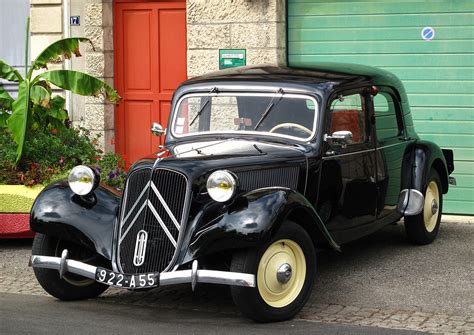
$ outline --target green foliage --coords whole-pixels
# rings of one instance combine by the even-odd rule
[[[11,133],[13,138],[17,145],[17,162],[22,154],[23,149],[24,141],[26,134],[27,123],[29,110],[30,98],[29,92],[30,88],[28,78],[20,83],[18,92],[18,96],[16,100],[12,103],[12,114],[6,121],[7,126]]]
[[[64,128],[60,130],[56,129],[49,130],[39,129],[32,130],[26,137],[23,156],[20,162],[16,165],[16,145],[9,134],[7,129],[0,129],[0,184],[22,184],[28,186],[33,186],[39,184],[45,185],[56,180],[66,178],[73,167],[80,164],[87,165],[94,169],[100,174],[102,183],[122,191],[126,180],[125,162],[119,155],[112,153],[103,154],[96,146],[100,136],[92,137],[90,131],[83,128],[76,129]]]
[[[70,58],[73,54],[78,57],[80,56],[79,46],[80,42],[92,43],[88,38],[66,38],[55,42],[48,46],[32,63],[24,78],[11,66],[0,60],[0,77],[9,81],[19,82],[19,95],[14,101],[0,85],[0,128],[8,127],[10,133],[17,146],[15,165],[19,163],[25,151],[25,138],[29,132],[39,129],[44,133],[51,129],[65,129],[64,124],[68,117],[63,98],[59,97],[52,97],[51,84],[78,94],[89,96],[97,96],[102,93],[109,101],[116,103],[120,100],[118,93],[111,87],[101,80],[81,72],[66,70],[45,71],[32,79],[33,71],[38,69],[47,68],[47,64],[60,62],[65,58]],[[26,39],[25,58],[28,53],[29,18],[28,18]],[[27,63],[24,68],[29,68]]]
[[[55,70],[53,71],[49,71],[42,74],[40,76],[49,82],[59,87],[80,95],[91,96],[96,96],[103,94],[110,102],[119,103],[120,97],[115,90],[104,82],[85,73],[69,70]]]
[[[23,80],[22,76],[18,73],[18,71],[11,66],[7,64],[2,60],[0,60],[0,78],[4,79],[8,81],[19,82],[23,81]]]
[[[12,108],[12,104],[14,100],[10,95],[4,88],[2,84],[0,84],[0,115],[5,114],[6,116],[6,113],[4,112],[11,110]],[[1,123],[0,126],[1,127],[2,127]]]
[[[70,169],[74,166],[80,164],[95,165],[99,158],[101,153],[93,144],[98,138],[91,139],[89,133],[82,129],[71,129],[65,128],[60,131],[54,129],[51,131],[45,131],[42,129],[37,129],[29,132],[25,139],[25,145],[23,159],[16,165],[16,146],[14,142],[6,129],[0,130],[0,183],[9,184],[23,184],[28,186],[32,186],[36,184],[46,184],[62,177],[67,177]]]
[[[108,153],[103,155],[95,167],[96,171],[100,174],[101,178],[101,183],[111,186],[119,190],[123,190],[125,185],[126,177],[127,175],[124,169],[125,163],[121,156],[112,153]]]
[[[33,70],[37,70],[41,68],[47,68],[47,63],[55,63],[62,62],[64,58],[66,59],[70,59],[73,53],[77,57],[81,56],[79,48],[79,42],[86,42],[90,43],[93,49],[93,46],[90,40],[86,38],[66,38],[55,42],[50,45],[41,52],[33,63],[32,68]]]

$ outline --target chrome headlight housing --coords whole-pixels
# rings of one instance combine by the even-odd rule
[[[208,193],[210,197],[214,200],[218,202],[225,202],[232,198],[234,194],[237,187],[236,179],[233,174],[228,171],[224,170],[219,170],[212,173],[209,177],[206,184]]]
[[[93,191],[97,187],[99,183],[99,177],[90,167],[82,165],[78,165],[73,168],[70,172],[68,178],[69,185],[72,191],[77,194],[83,196],[81,195],[86,195]]]

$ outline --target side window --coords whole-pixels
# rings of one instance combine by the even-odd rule
[[[392,97],[389,93],[385,92],[379,92],[373,99],[374,106],[374,110],[376,125],[376,135],[379,142],[382,142],[386,140],[391,138],[398,137],[400,134],[399,124],[397,120],[396,110],[396,106]]]
[[[353,144],[355,144],[367,142],[366,121],[366,106],[364,96],[360,94],[353,94],[345,96],[341,95],[331,103],[331,133],[344,130],[347,131],[351,131],[353,136]]]

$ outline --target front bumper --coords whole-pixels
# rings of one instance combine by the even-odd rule
[[[251,274],[233,272],[198,269],[198,262],[195,260],[192,265],[192,269],[160,273],[158,286],[162,286],[186,283],[190,283],[193,291],[197,283],[207,283],[249,287],[255,287],[255,276]],[[67,258],[68,252],[64,249],[61,257],[44,256],[36,255],[31,256],[29,265],[35,268],[58,269],[61,279],[65,272],[73,273],[91,279],[96,280],[96,273],[97,267]]]

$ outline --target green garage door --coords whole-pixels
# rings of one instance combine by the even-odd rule
[[[445,198],[444,213],[474,214],[474,0],[454,1],[449,0],[429,1],[369,1],[332,1],[288,0],[288,61],[290,66],[308,66],[315,62],[340,62],[365,64],[383,68],[393,72],[403,81],[408,93],[417,132],[423,139],[432,140],[444,148],[454,149],[456,186],[451,186],[449,193]],[[432,27],[425,30],[425,39],[421,36],[424,27]]]

